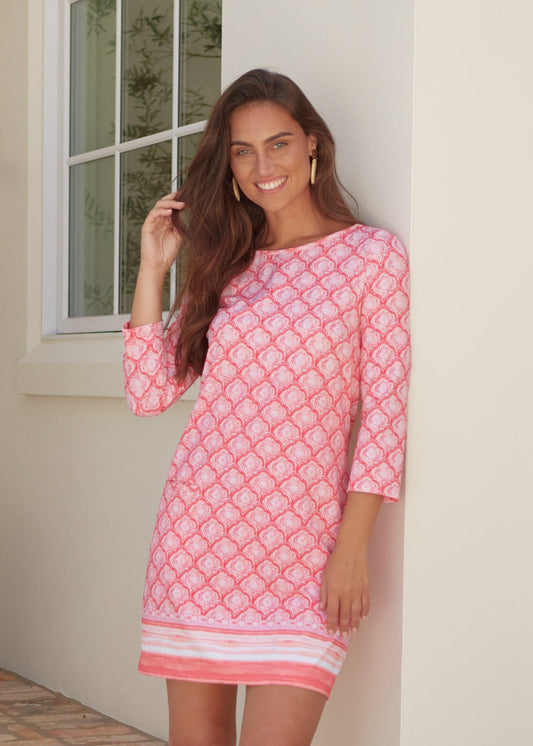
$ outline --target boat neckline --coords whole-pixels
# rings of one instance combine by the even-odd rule
[[[258,254],[265,254],[270,253],[275,254],[288,251],[297,251],[316,244],[331,238],[350,231],[363,225],[357,222],[344,228],[326,235],[304,244],[276,249],[265,248],[257,249],[255,253]]]

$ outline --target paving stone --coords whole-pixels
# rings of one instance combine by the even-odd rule
[[[122,744],[129,746],[160,746],[164,742],[84,706],[80,703],[12,673],[0,669],[0,743],[9,746],[96,746],[110,746]]]

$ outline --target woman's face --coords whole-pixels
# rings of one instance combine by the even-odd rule
[[[315,135],[306,135],[300,126],[283,107],[271,102],[259,102],[244,105],[235,110],[230,119],[230,166],[241,191],[252,201],[264,209],[266,213],[278,213],[289,208],[293,211],[308,205],[311,200],[309,185],[310,177],[310,157],[316,147],[317,141]]]

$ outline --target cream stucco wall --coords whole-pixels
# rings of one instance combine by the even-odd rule
[[[533,156],[533,6],[527,1],[422,0],[417,3],[413,158],[413,188],[411,245],[415,363],[410,404],[404,582],[402,714],[404,746],[470,746],[527,745],[533,743],[530,705],[533,688],[533,555],[531,537],[533,522],[533,333],[533,237],[531,232]]]
[[[382,510],[371,548],[374,607],[350,652],[315,740],[316,745],[419,746],[530,744],[533,738],[526,698],[533,688],[530,637],[533,612],[529,536],[533,515],[531,347],[533,248],[528,223],[531,200],[533,105],[531,98],[531,5],[525,0],[417,0],[342,0],[336,3],[224,0],[224,82],[251,66],[269,65],[295,76],[330,123],[338,142],[342,178],[359,199],[363,219],[398,232],[410,249],[412,270],[414,353],[405,502]],[[163,683],[135,673],[142,580],[153,520],[168,461],[192,405],[185,401],[155,420],[135,420],[121,398],[29,396],[16,394],[17,361],[38,342],[40,306],[41,0],[3,0],[0,11],[0,185],[2,367],[0,392],[2,431],[0,502],[0,664],[157,734],[165,734],[166,707]]]

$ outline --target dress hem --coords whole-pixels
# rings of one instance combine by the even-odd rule
[[[239,684],[274,684],[298,686],[320,692],[328,697],[346,655],[347,643],[336,637],[326,637],[305,631],[272,630],[268,631],[216,629],[198,625],[158,623],[144,619],[142,627],[142,639],[139,671],[148,675],[185,680]]]
[[[207,674],[203,675],[199,673],[195,663],[195,672],[186,672],[189,665],[185,664],[182,671],[178,673],[175,669],[177,661],[171,666],[166,662],[160,661],[156,663],[153,656],[142,654],[138,667],[138,672],[144,675],[174,680],[231,685],[279,685],[296,687],[311,690],[323,695],[328,699],[335,681],[336,676],[324,676],[324,682],[314,683],[300,677],[294,677],[290,678],[258,673],[248,674],[229,671],[226,662],[224,666],[224,672]],[[211,672],[215,667],[210,661],[208,665]],[[179,661],[180,668],[183,662]]]

